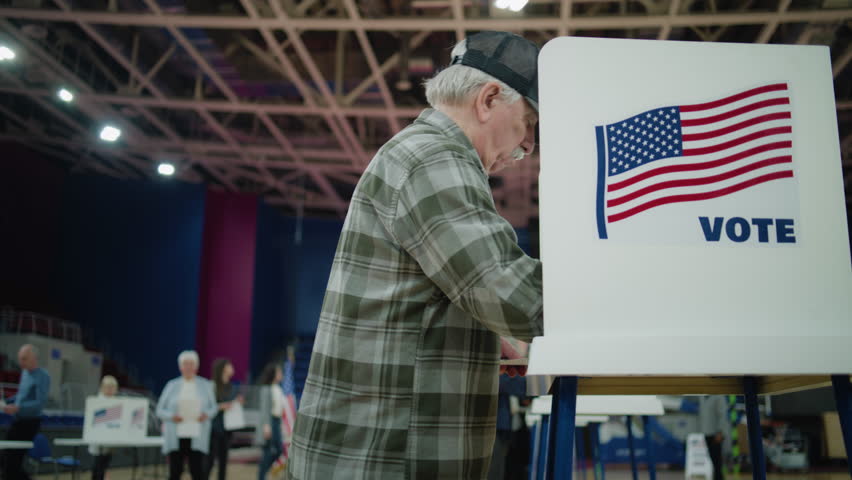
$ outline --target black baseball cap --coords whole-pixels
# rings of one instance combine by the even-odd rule
[[[466,42],[467,49],[464,54],[452,58],[451,65],[463,65],[475,68],[487,73],[503,82],[521,94],[537,112],[538,111],[537,60],[540,49],[532,42],[512,33],[495,31],[483,31],[467,37]]]

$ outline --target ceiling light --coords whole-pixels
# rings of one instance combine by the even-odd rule
[[[410,80],[406,79],[401,79],[395,83],[395,85],[398,91],[407,91],[411,90],[412,86],[412,84]]]
[[[0,61],[7,61],[15,59],[16,55],[14,51],[9,47],[5,45],[0,45]]]
[[[163,162],[165,163],[160,163],[157,170],[159,174],[166,176],[172,176],[175,172],[175,167],[171,163]]]
[[[496,7],[501,9],[505,9],[509,8],[511,0],[496,0],[495,5]]]
[[[100,136],[101,139],[110,142],[114,142],[119,138],[121,134],[121,130],[115,127],[109,125],[104,127],[101,131]]]
[[[528,0],[510,0],[509,10],[513,11],[514,12],[518,12],[523,9],[523,8],[528,2]]]
[[[66,102],[70,102],[74,100],[74,95],[68,90],[64,88],[62,88],[57,92],[57,96],[63,101]]]

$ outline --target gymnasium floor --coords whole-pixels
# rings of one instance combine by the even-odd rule
[[[849,480],[849,474],[845,472],[837,472],[835,473],[800,473],[768,474],[767,480]],[[228,471],[228,480],[255,480],[257,475],[257,469],[256,465],[236,464],[230,464]],[[606,480],[631,480],[630,470],[607,470],[606,475]],[[107,480],[131,480],[131,475],[130,469],[111,469]],[[657,476],[658,480],[684,480],[683,471],[660,471]],[[147,467],[142,475],[137,473],[137,480],[158,478],[162,479],[166,478],[165,469],[161,467],[159,477],[152,476],[150,471]],[[741,474],[737,476],[727,476],[725,480],[751,480],[751,474]],[[33,478],[44,480],[49,480],[54,478],[52,473],[46,473]],[[82,472],[79,478],[86,480],[90,478],[90,472]],[[59,478],[63,480],[71,480],[70,474],[62,474]],[[647,473],[643,472],[640,475],[640,480],[648,480]],[[270,475],[269,480],[283,478],[283,475],[276,476]],[[209,478],[217,479],[215,470]],[[185,472],[184,479],[189,480],[189,475]],[[591,476],[587,475],[587,479],[591,480]],[[346,479],[342,475],[340,479]]]

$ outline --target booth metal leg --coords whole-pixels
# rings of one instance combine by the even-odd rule
[[[533,425],[530,431],[530,439],[531,451],[528,480],[538,480],[537,474],[538,460],[540,452],[540,433],[542,426],[541,418]]]
[[[635,451],[635,439],[633,431],[632,420],[632,416],[626,416],[626,421],[628,440],[628,447],[630,459],[632,475],[633,480],[638,480],[638,469]]]
[[[766,467],[764,454],[757,394],[757,378],[752,376],[747,376],[743,378],[749,439],[749,447],[752,464],[753,480],[766,480]]]
[[[549,433],[546,480],[570,480],[572,473],[574,433],[576,410],[576,403],[578,379],[575,375],[567,377],[558,377],[555,381],[553,388],[553,396],[551,412],[551,422]],[[561,451],[561,456],[555,453]]]
[[[852,478],[852,460],[850,460],[850,452],[852,452],[852,388],[850,385],[850,380],[849,375],[832,375],[832,381],[836,404],[845,444],[847,455],[847,464]]]
[[[646,461],[650,480],[656,480],[655,457],[654,459],[653,441],[651,433],[650,417],[646,415],[642,416],[646,447]]]
[[[537,463],[536,476],[535,480],[544,480],[545,478],[546,464],[548,452],[548,437],[550,418],[548,415],[543,415],[542,417],[538,443],[539,443],[539,453],[537,457]]]
[[[595,476],[595,480],[605,480],[605,471],[600,452],[600,447],[599,434],[600,424],[595,424],[590,430],[593,453],[593,460]]]
[[[579,473],[582,480],[586,480],[585,455],[584,448],[583,427],[578,427],[574,430],[576,431],[575,439],[576,451],[577,457],[576,455],[577,468]]]

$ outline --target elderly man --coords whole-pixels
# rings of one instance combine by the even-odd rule
[[[7,434],[7,440],[32,441],[40,427],[42,411],[47,398],[50,384],[50,378],[47,372],[38,366],[38,350],[32,344],[26,344],[19,348],[18,357],[18,363],[23,372],[21,378],[17,394],[3,408],[4,413],[15,416]],[[21,467],[27,450],[7,450],[4,455],[3,478],[17,480],[30,478]]]
[[[426,95],[433,108],[425,110],[416,121],[382,147],[364,173],[352,199],[337,250],[324,301],[309,372],[292,438],[288,476],[293,479],[486,479],[495,435],[501,335],[527,341],[542,333],[541,264],[521,251],[511,225],[496,212],[487,177],[533,151],[537,109],[537,47],[523,38],[503,32],[481,32],[459,43],[452,52],[452,65],[426,83]]]

